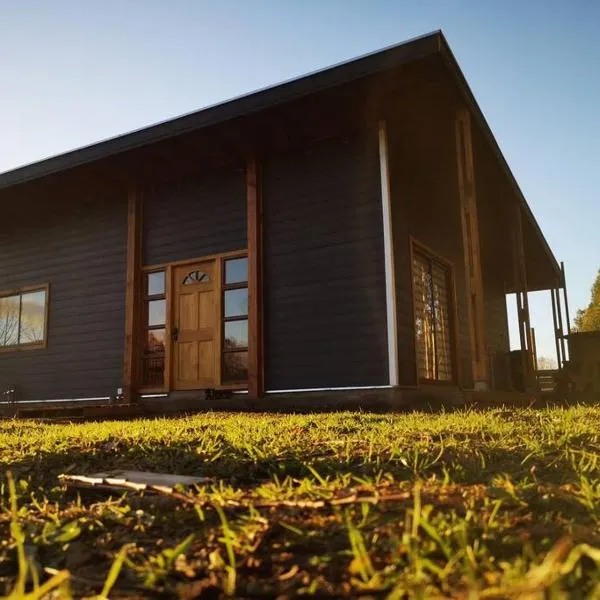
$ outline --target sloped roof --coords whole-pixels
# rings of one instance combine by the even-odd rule
[[[97,161],[120,153],[238,118],[384,71],[390,70],[425,57],[437,54],[441,56],[455,83],[460,90],[509,180],[513,189],[521,203],[526,216],[532,224],[557,273],[561,273],[560,268],[531,211],[518,184],[509,167],[442,32],[438,30],[384,49],[254,92],[169,120],[119,136],[71,151],[0,174],[0,190]]]

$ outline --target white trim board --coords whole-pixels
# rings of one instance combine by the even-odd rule
[[[382,120],[378,125],[379,154],[381,185],[384,251],[385,267],[386,299],[387,332],[388,348],[389,382],[390,386],[398,386],[398,357],[396,311],[395,271],[391,209],[391,199],[387,129],[386,122]]]
[[[303,388],[290,389],[268,390],[265,391],[266,394],[287,393],[312,392],[344,391],[366,390],[389,389],[394,386],[388,385],[382,385],[380,386],[360,386],[338,387]]]

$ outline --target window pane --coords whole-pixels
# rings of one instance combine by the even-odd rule
[[[20,299],[18,295],[0,298],[0,347],[16,345],[18,342],[19,316]]]
[[[242,351],[240,352],[228,352],[223,355],[223,382],[243,382],[247,381],[248,375],[248,351]]]
[[[148,358],[143,361],[143,383],[147,386],[161,386],[164,382],[164,357],[158,357],[154,358]]]
[[[246,316],[248,313],[248,288],[239,288],[241,289],[227,290],[224,292],[225,298],[225,305],[224,316],[227,317]]]
[[[247,271],[248,273],[248,262],[246,257],[242,258],[229,260],[225,261],[225,283],[230,284],[246,282],[248,278]]]
[[[165,349],[165,329],[158,329],[156,330],[151,330],[147,332],[146,345],[145,351],[149,354],[164,353]]]
[[[148,325],[150,326],[165,325],[166,301],[164,300],[155,300],[148,303]]]
[[[147,274],[147,294],[150,296],[157,295],[161,295],[165,293],[165,274],[164,270],[159,272],[155,272]]]
[[[21,317],[19,341],[20,344],[39,343],[44,341],[45,319],[46,291],[43,290],[35,292],[21,294]]]
[[[238,348],[247,348],[248,344],[248,320],[241,320],[239,321],[230,321],[225,323],[225,331],[224,350],[232,350]]]

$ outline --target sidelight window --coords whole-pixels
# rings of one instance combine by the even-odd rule
[[[247,276],[248,268],[247,257],[224,260],[223,291],[223,344],[222,367],[222,383],[243,383],[247,381],[248,375],[248,287]]]
[[[144,346],[142,358],[142,377],[144,385],[150,387],[161,387],[164,383],[166,332],[166,281],[165,270],[146,273],[145,278],[145,306],[143,340]]]

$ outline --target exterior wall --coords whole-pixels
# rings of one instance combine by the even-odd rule
[[[243,249],[247,246],[245,168],[241,166],[221,169],[190,179],[163,184],[145,191],[143,203],[143,263],[147,265],[191,259],[213,254]]]
[[[504,283],[497,275],[492,265],[483,261],[483,287],[486,345],[488,353],[488,362],[490,370],[490,385],[496,390],[511,390],[509,367],[509,358],[508,354],[510,350],[508,327],[508,319]]]
[[[12,206],[12,214],[0,224],[0,291],[46,283],[50,285],[47,349],[0,352],[0,394],[10,385],[16,386],[17,400],[36,400],[107,396],[116,394],[123,381],[123,366],[127,208],[126,195],[108,194],[103,196],[74,198],[65,203],[64,196],[51,195],[33,204],[24,202],[21,207]]]
[[[466,286],[454,137],[453,124],[451,120],[432,122],[429,131],[424,123],[412,124],[404,130],[400,127],[392,129],[391,142],[391,176],[392,210],[396,274],[397,316],[399,339],[399,371],[401,384],[416,384],[413,299],[412,294],[412,266],[410,262],[410,236],[453,265],[453,275],[456,294],[456,316],[454,324],[458,338],[458,352],[457,361],[462,387],[468,389],[473,387],[468,304]]]
[[[303,150],[272,156],[265,161],[263,172],[265,275],[265,377],[267,390],[330,387],[385,385],[389,383],[381,197],[378,151],[375,137],[368,143],[357,137],[349,140],[337,139],[312,144]]]

